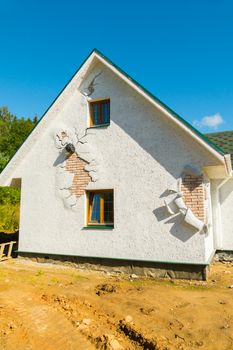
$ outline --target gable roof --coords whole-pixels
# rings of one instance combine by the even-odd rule
[[[163,102],[148,90],[142,85],[123,70],[98,50],[94,48],[93,52],[95,52],[99,55],[105,60],[113,66],[128,79],[131,81],[138,87],[146,94],[152,98],[155,102],[164,108],[170,113],[177,119],[183,123],[186,126],[193,132],[197,135],[204,141],[212,147],[223,156],[225,153],[223,149],[216,144],[210,140],[203,134],[200,132],[188,122],[183,118],[175,112]]]
[[[231,156],[231,161],[233,166],[233,131],[222,131],[224,132],[209,133],[205,135],[209,140],[213,142],[224,150],[224,152],[230,154]]]
[[[80,66],[52,103],[45,112],[37,124],[24,142],[7,164],[0,174],[0,185],[5,182],[6,178],[15,170],[34,141],[37,140],[39,131],[43,129],[41,124],[45,122],[45,119],[48,119],[48,114],[52,114],[51,110],[55,110],[55,107],[60,101],[74,79],[80,74],[79,80],[83,80],[81,76],[83,72],[87,71],[93,60],[97,59],[123,79],[125,82],[137,91],[159,109],[183,129],[192,137],[216,157],[222,164],[226,165],[226,157],[225,159],[226,152],[200,132],[166,105],[120,68],[98,50],[94,49]]]

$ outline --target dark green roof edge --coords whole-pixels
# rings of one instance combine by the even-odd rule
[[[204,134],[208,137],[209,136],[217,136],[223,134],[232,134],[233,132],[233,130],[226,130],[224,131],[214,132],[206,133]]]
[[[158,98],[154,95],[142,85],[124,71],[109,59],[97,49],[95,49],[91,52],[95,52],[99,55],[118,70],[119,71],[136,85],[148,95],[157,103],[163,107],[177,119],[180,121],[198,136],[223,156],[225,154],[224,150],[208,139],[205,135],[200,132],[188,122],[175,112]]]
[[[230,154],[231,156],[232,168],[233,166],[233,130],[227,130],[225,131],[215,132],[206,134],[205,136],[218,145],[223,149],[224,149],[225,153]]]
[[[122,69],[119,67],[108,58],[101,52],[98,49],[94,48],[87,57],[81,64],[59,93],[46,110],[38,122],[31,131],[27,137],[22,144],[26,141],[37,126],[41,121],[48,111],[53,105],[74,77],[94,52],[96,53],[113,66],[121,73],[127,78],[130,80],[143,91],[155,101],[163,107],[177,119],[183,123],[185,125],[205,142],[213,148],[219,153],[222,155],[226,154],[225,153],[221,148],[211,141],[189,123],[170,108],[144,87],[138,82],[129,75]],[[9,160],[5,166],[2,170],[2,173],[16,153],[18,152],[22,145],[21,145],[17,151],[15,153]]]
[[[46,110],[41,117],[36,125],[35,125],[26,138],[20,146],[6,164],[0,173],[1,174],[8,165],[11,160],[20,149],[21,147],[26,141],[34,130],[42,120],[48,111],[53,105],[69,84],[74,77],[82,67],[92,54],[94,52],[98,50],[94,49],[91,52],[78,68],[62,89],[59,93]]]

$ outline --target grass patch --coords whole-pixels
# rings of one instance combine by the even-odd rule
[[[42,276],[46,273],[42,270],[38,270],[36,274],[36,276]]]
[[[10,276],[9,275],[9,273],[4,271],[0,270],[0,279],[3,278]]]
[[[50,281],[51,284],[54,285],[58,284],[59,282],[60,281],[56,278],[52,278]]]
[[[81,275],[76,274],[72,274],[74,275],[72,276],[74,280],[74,282],[84,281],[85,280],[89,280],[89,278]]]

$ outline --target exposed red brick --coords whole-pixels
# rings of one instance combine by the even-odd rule
[[[193,212],[200,220],[204,221],[205,219],[204,199],[205,199],[203,180],[203,176],[202,176],[185,175],[182,179],[182,183],[181,190],[183,195],[183,199],[185,203]]]
[[[91,178],[88,172],[84,169],[85,167],[88,163],[80,158],[74,153],[68,157],[66,161],[66,170],[73,174],[74,174],[73,182],[71,188],[70,186],[69,191],[77,197],[79,197],[83,195],[88,184],[91,180]]]

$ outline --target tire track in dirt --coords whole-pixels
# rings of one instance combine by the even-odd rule
[[[67,297],[63,295],[47,294],[48,293],[42,295],[42,300],[51,305],[65,315],[68,320],[79,329],[82,334],[94,344],[96,349],[112,350],[110,349],[125,350],[130,350],[143,349],[141,347],[118,330],[118,320],[114,320],[103,312],[95,305],[74,296]]]
[[[20,331],[23,331],[23,339],[22,344],[18,343],[16,347],[14,340],[7,345],[7,350],[15,349],[20,350],[35,350],[39,349],[54,350],[74,350],[78,349],[91,350],[96,348],[66,319],[62,313],[58,312],[52,307],[39,302],[38,300],[33,300],[27,292],[20,295],[18,293],[12,292],[12,299],[8,290],[7,295],[0,293],[0,297],[2,298],[3,302],[6,307],[14,309],[15,314],[15,318],[20,320]],[[12,333],[10,338],[13,338]]]
[[[110,350],[115,349],[134,350],[138,349],[153,350],[171,350],[172,348],[166,339],[162,338],[158,339],[152,338],[138,327],[130,320],[120,318],[113,316],[112,318],[109,313],[105,314],[102,309],[98,307],[94,303],[90,303],[86,300],[82,300],[82,298],[78,298],[74,295],[66,296],[64,295],[46,294],[41,295],[43,300],[61,311],[71,323],[75,325],[81,332],[84,335],[99,349]]]

